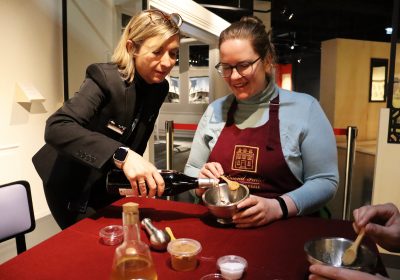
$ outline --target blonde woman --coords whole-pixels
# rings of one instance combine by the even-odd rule
[[[105,175],[112,168],[121,168],[129,180],[136,195],[161,196],[164,189],[164,183],[155,166],[142,157],[147,142],[152,132],[161,106],[169,90],[169,86],[165,78],[176,63],[179,48],[181,17],[177,14],[167,14],[157,10],[146,10],[133,17],[127,25],[114,52],[111,63],[91,64],[87,69],[85,79],[78,92],[47,120],[45,132],[46,145],[33,157],[33,162],[43,181],[46,198],[52,214],[61,228],[65,228],[94,211],[107,205],[117,199],[105,191]],[[146,183],[149,189],[146,193]]]

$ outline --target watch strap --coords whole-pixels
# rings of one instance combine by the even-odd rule
[[[282,219],[287,219],[288,217],[288,209],[286,203],[283,198],[278,196],[278,197],[274,198],[279,202],[280,207],[282,211]]]
[[[124,163],[125,163],[127,155],[128,155],[129,148],[128,147],[120,146],[116,151],[113,156],[113,159],[116,166],[120,169],[122,169]]]

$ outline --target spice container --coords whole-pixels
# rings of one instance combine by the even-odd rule
[[[167,249],[171,256],[171,262],[172,268],[178,271],[190,271],[195,269],[197,265],[197,256],[202,249],[201,244],[197,241],[193,239],[184,238],[181,238],[170,241],[168,245]]]
[[[239,256],[231,255],[225,255],[227,256],[220,257],[217,261],[217,265],[222,275],[225,279],[232,280],[236,280],[241,278],[243,274],[243,273],[247,267],[247,261],[243,258]]]

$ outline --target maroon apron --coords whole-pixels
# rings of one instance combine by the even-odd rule
[[[270,102],[269,121],[260,127],[240,129],[234,124],[234,114],[237,108],[237,102],[235,98],[229,109],[227,121],[209,157],[208,162],[219,162],[222,166],[227,177],[249,187],[251,193],[263,197],[272,198],[283,194],[300,187],[303,184],[293,175],[286,162],[282,151],[279,128],[279,95]]]

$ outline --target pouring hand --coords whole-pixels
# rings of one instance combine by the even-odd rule
[[[164,190],[165,186],[164,180],[159,173],[156,167],[151,163],[138,154],[131,150],[129,150],[128,155],[126,161],[123,166],[123,170],[125,175],[130,182],[135,196],[139,195],[153,197],[157,194],[161,196]],[[147,194],[146,185],[150,191]]]

